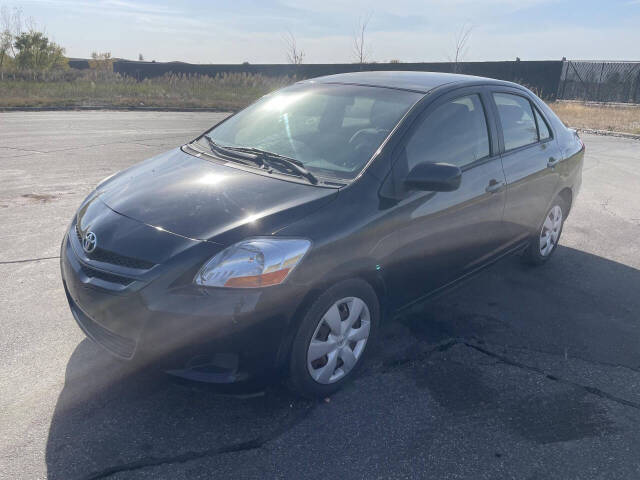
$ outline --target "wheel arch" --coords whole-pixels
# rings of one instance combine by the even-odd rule
[[[379,270],[369,267],[375,264],[373,260],[359,260],[343,266],[339,274],[329,273],[315,283],[308,290],[292,316],[279,347],[277,357],[277,365],[279,369],[287,365],[289,360],[293,342],[302,319],[317,298],[332,285],[345,280],[358,279],[367,283],[374,291],[378,300],[380,311],[381,323],[388,314],[387,303],[388,292],[384,278]]]
[[[569,212],[571,211],[573,199],[573,193],[571,188],[570,187],[566,187],[561,190],[560,191],[557,196],[561,198],[566,204],[567,206],[567,211],[565,217],[568,216]]]

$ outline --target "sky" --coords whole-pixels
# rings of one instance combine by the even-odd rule
[[[314,1],[272,0],[186,0],[182,1],[86,0],[0,0],[0,5],[10,8],[18,7],[54,40],[65,48],[69,57],[88,58],[93,51],[110,52],[114,57],[136,59],[140,53],[148,60],[200,63],[287,63],[284,35],[290,31],[305,54],[304,63],[338,63],[354,61],[353,46],[354,33],[362,18],[369,18],[365,39],[369,59],[380,62],[396,59],[405,62],[447,61],[454,56],[456,37],[462,29],[470,27],[471,33],[462,59],[470,61],[511,60],[519,57],[523,60],[584,59],[640,60],[640,0],[382,0],[328,0]]]

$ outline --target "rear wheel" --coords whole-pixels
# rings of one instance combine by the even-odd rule
[[[333,393],[339,389],[355,375],[364,362],[377,332],[379,321],[379,306],[375,292],[364,280],[350,279],[339,283],[330,288],[315,301],[303,319],[295,338],[292,350],[290,364],[290,385],[296,393],[309,397],[324,397]]]
[[[562,232],[565,216],[567,209],[566,204],[559,196],[552,204],[543,221],[536,235],[531,238],[529,246],[524,253],[523,258],[528,264],[538,265],[546,262],[555,251]]]

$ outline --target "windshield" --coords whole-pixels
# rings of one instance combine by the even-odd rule
[[[405,113],[422,95],[418,93],[384,88],[347,85],[298,84],[269,94],[205,134],[210,140],[223,147],[241,147],[258,149],[288,157],[297,161],[301,166],[319,176],[343,179],[351,179],[357,176],[376,150]],[[202,141],[203,146],[209,148],[206,141]]]

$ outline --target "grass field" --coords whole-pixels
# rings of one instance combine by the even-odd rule
[[[549,105],[562,120],[566,125],[576,128],[582,128],[638,134],[640,134],[640,105],[631,106],[609,105],[596,105],[568,102],[554,102]]]
[[[195,75],[168,74],[161,77],[139,81],[131,77],[125,77],[106,71],[75,71],[70,69],[59,72],[45,72],[5,74],[0,80],[0,107],[147,107],[170,108],[205,108],[226,111],[235,111],[244,107],[262,95],[296,81],[293,77],[268,77],[257,74],[226,74],[214,77]],[[570,102],[553,102],[549,105],[567,125],[572,127],[640,134],[640,106],[613,106],[593,105]]]
[[[206,108],[230,111],[241,109],[262,95],[293,82],[296,79],[289,77],[267,77],[262,75],[234,74],[226,74],[214,77],[195,75],[182,75],[168,74],[161,77],[139,81],[131,77],[125,77],[108,72],[87,72],[82,75],[78,75],[30,79],[26,78],[12,79],[9,75],[0,81],[0,107],[133,107]]]

